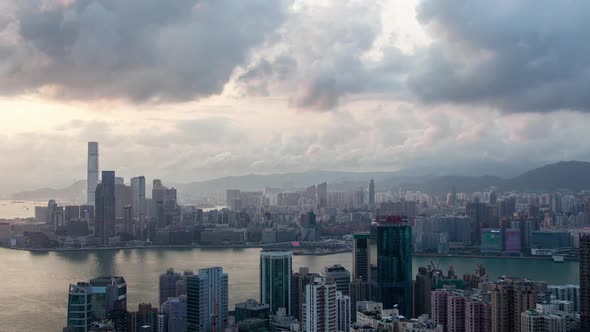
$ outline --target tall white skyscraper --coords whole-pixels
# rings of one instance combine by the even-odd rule
[[[99,159],[98,142],[88,142],[88,157],[87,180],[87,204],[94,206],[95,204],[95,193],[99,178]]]
[[[134,217],[138,219],[140,225],[144,225],[146,216],[146,197],[145,178],[146,177],[142,176],[131,178],[131,184],[133,196],[133,207]]]

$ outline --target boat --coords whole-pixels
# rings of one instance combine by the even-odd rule
[[[565,260],[564,256],[560,255],[553,255],[552,258],[555,263],[563,263]]]

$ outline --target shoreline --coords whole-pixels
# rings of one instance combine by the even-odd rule
[[[86,252],[116,250],[127,250],[172,249],[248,249],[252,248],[267,249],[288,249],[294,251],[294,255],[309,256],[324,256],[352,252],[352,249],[336,249],[332,251],[320,252],[306,252],[304,247],[293,248],[284,245],[260,244],[245,244],[243,245],[162,245],[139,246],[94,247],[90,248],[28,248],[20,247],[0,246],[1,248],[39,253],[50,252]],[[552,256],[503,256],[475,254],[448,254],[426,253],[415,253],[412,255],[416,257],[457,258],[502,259],[521,260],[553,260]],[[579,257],[565,257],[565,262],[575,262],[579,261]]]

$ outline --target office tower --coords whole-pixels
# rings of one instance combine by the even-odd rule
[[[123,221],[123,232],[129,234],[133,233],[132,232],[132,216],[133,210],[131,205],[128,205],[124,207],[124,211],[123,216],[124,214]]]
[[[245,302],[241,303],[237,303],[235,306],[235,323],[238,324],[240,330],[249,330],[245,327],[253,327],[254,324],[259,328],[264,328],[268,329],[270,326],[270,306],[265,304],[260,304],[257,300],[250,299]]]
[[[352,313],[351,302],[350,297],[341,293],[342,292],[336,291],[336,327],[337,331],[344,332],[349,332],[352,321],[351,317]],[[354,313],[356,316],[356,309]]]
[[[351,301],[351,306],[353,313],[351,318],[353,322],[356,322],[356,316],[355,312],[356,312],[357,303],[361,301],[367,301],[371,299],[371,284],[368,282],[362,281],[362,279],[358,279],[350,283],[349,288],[349,294]]]
[[[320,277],[320,275],[316,273],[310,273],[308,267],[300,267],[299,272],[293,273],[291,280],[291,315],[298,320],[301,321],[303,314],[303,303],[305,303],[305,298],[306,286],[314,281],[316,277]]]
[[[69,286],[67,320],[66,326],[76,331],[84,332],[88,331],[93,320],[92,311],[92,288],[87,282],[80,282]]]
[[[159,304],[161,305],[169,299],[167,298],[176,297],[182,294],[177,294],[177,282],[183,278],[179,273],[175,273],[173,268],[169,268],[166,272],[161,274],[159,278]]]
[[[213,331],[224,331],[228,323],[228,276],[220,266],[206,269],[200,269],[198,275],[191,276],[187,276],[187,332]]]
[[[449,291],[442,289],[438,289],[431,292],[431,307],[432,319],[436,324],[440,324],[446,327],[448,323],[448,305]]]
[[[375,207],[375,184],[373,179],[371,179],[369,183],[369,195],[368,199],[369,201],[369,210],[374,211]]]
[[[306,297],[304,306],[303,325],[305,331],[310,332],[331,332],[336,331],[336,323],[337,319],[336,308],[336,284],[323,277],[317,277],[312,284],[306,285]]]
[[[419,267],[415,282],[414,289],[414,316],[418,317],[423,314],[431,315],[431,292],[434,288],[435,281],[434,276],[435,271],[426,267]]]
[[[92,310],[94,319],[99,321],[107,319],[110,312],[114,310],[127,310],[127,285],[125,279],[121,276],[104,276],[92,279],[88,282],[92,289]]]
[[[465,303],[465,332],[489,332],[492,330],[491,315],[491,305],[479,299],[472,298],[468,298]]]
[[[579,265],[580,295],[580,307],[581,329],[583,331],[590,331],[590,233],[580,234],[579,243],[580,248],[579,253],[580,261]]]
[[[366,282],[370,281],[370,248],[369,244],[370,238],[370,233],[357,233],[353,235],[353,263],[352,280],[356,282],[358,278]]]
[[[401,316],[412,317],[412,311],[413,307],[412,302],[413,295],[412,286],[413,281],[412,274],[412,237],[411,226],[407,223],[407,219],[399,216],[388,216],[390,217],[377,218],[377,279],[378,295],[379,301],[383,303],[384,307],[388,309],[398,305]]]
[[[64,210],[65,216],[64,218],[66,223],[70,221],[79,219],[80,217],[80,206],[74,205],[68,205],[70,206],[65,206]]]
[[[190,276],[194,275],[193,271],[187,270],[189,271],[184,271],[182,276],[181,279],[177,280],[176,285],[176,296],[185,295],[187,294],[186,280],[188,276]]]
[[[96,201],[95,198],[95,191],[98,184],[99,176],[99,163],[98,142],[88,142],[88,154],[87,177],[87,205],[94,205]]]
[[[55,227],[54,218],[54,213],[57,209],[58,211],[58,206],[55,200],[52,199],[48,201],[46,223]]]
[[[226,190],[226,204],[229,209],[233,211],[237,211],[241,210],[241,194],[240,190],[236,190],[230,189],[231,190]]]
[[[116,201],[115,206],[115,216],[116,220],[122,219],[124,216],[124,207],[128,205],[133,205],[133,195],[131,186],[128,186],[123,183],[115,183],[115,197]]]
[[[537,302],[547,291],[547,284],[543,282],[536,282],[523,279],[513,278],[502,278],[497,281],[485,286],[489,288],[491,294],[492,316],[492,332],[520,331],[521,312],[534,308]]]
[[[291,304],[291,286],[292,264],[292,251],[261,251],[260,256],[260,303],[270,305],[271,313],[276,313],[279,308],[285,308],[287,315],[292,315]]]
[[[481,228],[490,228],[490,222],[489,209],[487,204],[479,202],[479,199],[477,199],[473,202],[467,203],[466,208],[466,215],[470,217],[473,222],[472,235],[471,237],[476,244],[481,244]]]
[[[108,244],[109,238],[115,236],[115,207],[116,203],[115,194],[115,171],[102,171],[102,181],[96,188],[95,196],[96,200],[95,205],[95,236],[99,238],[99,243],[103,245]]]
[[[171,297],[166,300],[161,306],[161,313],[164,314],[167,320],[165,324],[167,327],[167,329],[161,329],[158,331],[177,332],[182,332],[186,331],[187,325],[187,300],[186,296],[182,296],[178,297]]]
[[[345,268],[339,264],[330,266],[326,266],[324,273],[325,277],[333,279],[337,287],[337,291],[343,292],[343,295],[349,295],[349,285],[351,281],[351,273]]]
[[[130,312],[130,320],[129,331],[157,331],[158,321],[158,308],[152,307],[151,303],[140,303],[138,306],[138,312]]]
[[[146,197],[145,178],[146,177],[142,176],[131,178],[131,185],[133,197],[133,205],[134,217],[139,221],[139,225],[145,226],[146,218]]]
[[[322,208],[326,208],[327,206],[327,199],[328,195],[327,184],[328,183],[324,182],[317,185],[317,198],[316,200],[320,209]]]
[[[448,302],[447,323],[447,327],[448,331],[461,332],[465,332],[465,305],[466,299],[463,293],[454,292],[449,295]]]

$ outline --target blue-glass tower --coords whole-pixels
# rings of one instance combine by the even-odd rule
[[[391,308],[398,307],[401,315],[412,318],[413,298],[412,286],[413,282],[412,273],[412,235],[411,226],[407,223],[407,218],[398,216],[389,216],[387,217],[377,217],[377,271],[378,293],[379,301],[383,303],[384,308]]]

